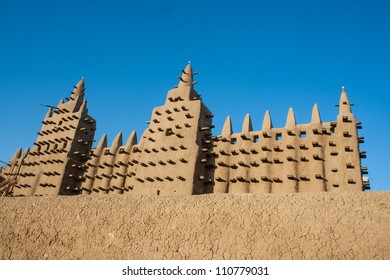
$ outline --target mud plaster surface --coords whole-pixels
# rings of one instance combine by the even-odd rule
[[[0,259],[7,259],[390,259],[390,192],[352,193],[329,193],[214,195],[171,197],[157,197],[114,195],[64,197],[58,196],[48,197],[0,198]]]

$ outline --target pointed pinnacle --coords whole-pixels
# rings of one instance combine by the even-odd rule
[[[82,95],[84,94],[85,85],[84,78],[83,76],[82,79],[79,81],[78,82],[74,87],[74,89],[72,93],[72,98],[75,98],[75,96]]]
[[[10,165],[14,165],[19,158],[21,157],[22,153],[22,148],[18,148],[15,152],[10,162]]]
[[[311,123],[321,123],[321,120],[319,110],[317,104],[315,103],[313,107],[312,112]]]
[[[347,102],[349,105],[349,102],[346,91],[344,86],[342,86],[340,101],[340,105],[342,104],[346,104],[344,103],[341,102]]]
[[[137,144],[137,134],[135,130],[133,131],[132,132],[128,138],[127,142],[126,143],[126,151],[129,152],[130,152],[132,146]]]
[[[252,126],[251,117],[250,119],[250,114],[247,114],[244,119],[242,129],[242,133],[248,133],[252,131],[253,130]]]
[[[191,64],[188,64],[184,70],[182,70],[183,74],[179,77],[180,81],[179,82],[178,88],[187,87],[193,87],[193,77],[192,68]]]
[[[270,130],[272,127],[272,123],[270,115],[269,110],[267,110],[264,116],[263,122],[262,125],[262,130]]]
[[[111,153],[114,154],[115,154],[117,150],[118,150],[121,145],[122,147],[122,132],[119,132],[113,141],[112,146],[110,150]]]
[[[287,118],[285,127],[288,128],[294,128],[296,124],[296,122],[294,114],[293,108],[290,107],[289,109]]]
[[[27,156],[30,151],[30,148],[28,148],[23,152],[22,157],[25,158]]]
[[[95,154],[98,155],[100,155],[103,150],[103,149],[107,147],[107,135],[105,134],[104,133],[100,140],[95,150]]]
[[[232,129],[232,125],[230,116],[227,116],[227,117],[224,124],[221,134],[221,135],[227,137],[225,136],[229,136],[232,135],[233,131]]]
[[[76,84],[75,88],[83,90],[85,85],[84,78],[83,76],[80,81]]]
[[[341,92],[340,100],[339,105],[339,114],[346,113],[351,113],[350,102],[349,102],[347,94],[345,89],[343,85]]]

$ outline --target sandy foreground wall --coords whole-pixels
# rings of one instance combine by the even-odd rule
[[[258,195],[254,194],[228,195],[211,195],[172,197],[156,197],[116,195],[104,195],[65,197],[56,196],[48,197],[0,198],[0,259],[390,259],[390,192],[360,193],[314,193]]]

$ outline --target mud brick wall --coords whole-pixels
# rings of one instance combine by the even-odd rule
[[[119,195],[23,197],[0,197],[0,259],[390,259],[390,192],[359,192],[321,193],[280,194],[256,194],[181,196],[135,196]]]

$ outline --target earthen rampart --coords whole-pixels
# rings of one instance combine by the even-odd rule
[[[327,193],[323,192],[292,194],[254,194],[183,196],[171,196],[85,195],[69,197],[59,196],[12,198],[0,197],[0,259],[385,259],[390,260],[390,192],[347,192]]]

